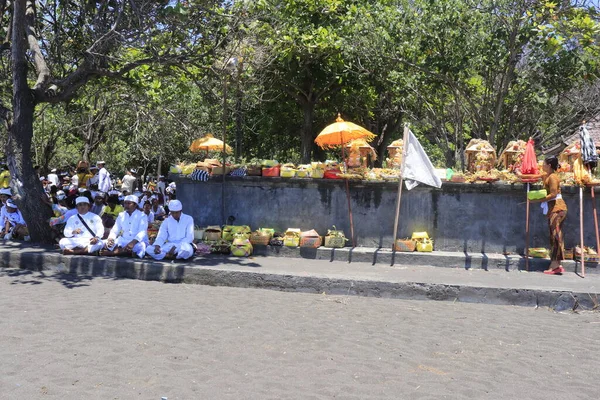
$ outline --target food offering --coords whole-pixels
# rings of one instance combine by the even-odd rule
[[[467,163],[467,168],[469,172],[474,173],[484,171],[491,171],[494,167],[496,163],[496,153],[494,149],[488,141],[480,139],[472,139],[469,143],[465,152]]]
[[[510,142],[501,154],[498,162],[500,167],[509,172],[514,173],[519,172],[522,164],[526,146],[526,142],[522,140],[517,140]]]
[[[400,169],[402,164],[403,146],[403,139],[398,139],[390,144],[387,148],[389,156],[386,160],[387,166],[394,169]]]
[[[377,155],[374,148],[369,145],[365,139],[356,139],[349,142],[346,146],[347,151],[347,155],[346,164],[349,170],[360,168],[367,169],[370,164],[377,159]]]

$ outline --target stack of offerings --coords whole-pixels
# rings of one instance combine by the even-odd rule
[[[222,239],[231,242],[234,240],[236,234],[241,234],[247,239],[249,239],[252,231],[250,227],[246,225],[241,226],[225,225],[222,231]]]
[[[300,236],[301,230],[296,228],[289,228],[285,233],[283,239],[283,245],[289,247],[298,247],[300,243]]]
[[[243,257],[247,257],[252,255],[253,250],[253,246],[245,233],[234,233],[234,238],[230,249],[233,256]]]
[[[311,167],[310,176],[313,178],[317,178],[317,179],[325,177],[324,176],[325,168],[325,164],[320,162],[313,162],[312,161],[310,169]]]
[[[300,237],[300,247],[311,248],[317,248],[321,246],[321,238],[315,229],[309,231],[301,232]]]
[[[404,239],[397,239],[394,248],[395,251],[404,252],[412,252],[416,250],[416,241],[412,239],[408,238]]]
[[[261,164],[262,166],[262,176],[265,177],[279,177],[280,175],[280,167],[279,163],[275,160],[263,160]]]
[[[345,244],[348,240],[345,236],[343,231],[338,231],[334,225],[332,229],[328,230],[328,232],[325,238],[324,246],[330,248],[341,248],[345,247]]]
[[[412,240],[416,241],[416,250],[420,252],[433,252],[433,240],[429,238],[428,232],[413,232],[412,236]]]
[[[598,254],[595,250],[595,249],[590,247],[584,246],[583,256],[585,262],[596,263],[600,262],[600,258]],[[573,255],[575,260],[581,260],[581,248],[580,246],[576,246],[573,250]]]
[[[274,229],[268,228],[260,228],[253,232],[250,236],[250,241],[252,245],[269,245],[271,239],[274,233]]]
[[[529,257],[538,258],[549,258],[549,250],[545,248],[530,248],[529,247],[528,252]]]
[[[302,165],[299,165],[297,170],[296,175],[299,178],[307,178],[311,177],[311,169],[312,169],[310,164],[306,164]]]
[[[286,163],[281,166],[280,172],[280,176],[283,178],[291,178],[296,176],[297,171],[294,164],[290,163]]]
[[[218,226],[209,226],[205,229],[204,234],[204,240],[209,241],[217,241],[221,239],[222,231],[220,227]]]

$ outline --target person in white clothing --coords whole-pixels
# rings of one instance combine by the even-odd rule
[[[111,188],[111,183],[110,176],[108,172],[105,167],[105,162],[103,161],[99,161],[98,160],[97,165],[100,170],[98,176],[99,176],[98,189],[99,190],[105,193],[109,192]]]
[[[28,230],[27,225],[21,213],[18,209],[18,206],[14,203],[12,199],[8,199],[5,205],[6,209],[4,222],[3,220],[4,228],[4,232],[6,232],[4,239],[6,240],[17,239],[24,239],[29,242],[29,234]]]
[[[5,230],[5,226],[4,222],[7,216],[6,205],[7,201],[11,198],[12,194],[11,189],[7,188],[2,188],[0,191],[0,199],[2,206],[0,209],[0,221],[1,227],[0,236],[3,237],[9,232]]]
[[[125,175],[122,179],[121,191],[124,192],[125,190],[129,194],[133,193],[134,188],[134,184],[136,181],[136,177],[135,179],[134,172],[135,170],[131,169],[133,170],[127,170]]]
[[[125,210],[119,214],[105,242],[106,249],[100,253],[104,256],[118,256],[135,254],[138,258],[143,258],[146,251],[148,220],[146,215],[137,209],[137,204],[138,200],[136,196],[129,195],[125,197],[123,206]]]
[[[77,214],[70,217],[67,221],[64,230],[64,238],[59,241],[59,245],[64,254],[93,254],[101,249],[104,245],[100,238],[104,230],[101,218],[93,213],[89,212],[90,206],[90,201],[86,196],[81,196],[76,199]]]
[[[56,175],[57,169],[53,169],[50,171],[52,172],[47,175],[47,179],[50,183],[52,185],[58,187],[59,187],[60,182],[57,173]]]
[[[178,200],[171,200],[168,205],[171,212],[169,217],[161,224],[157,237],[155,241],[153,250],[148,252],[151,257],[157,260],[168,259],[187,259],[193,256],[194,250],[192,245],[194,238],[194,222],[192,217],[182,213],[182,203]]]

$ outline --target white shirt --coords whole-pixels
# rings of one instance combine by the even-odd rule
[[[99,177],[97,173],[87,180],[86,184],[88,188],[92,186],[91,185],[100,183],[99,182]]]
[[[147,215],[148,223],[150,223],[154,222],[155,217],[153,212],[151,211],[150,210],[149,214],[145,214],[145,213],[143,214]]]
[[[104,167],[100,169],[98,176],[99,176],[98,189],[106,193],[110,190],[111,186],[111,183],[109,174],[107,170]]]
[[[165,193],[166,185],[165,181],[159,181],[157,184],[157,189],[164,197]]]
[[[26,225],[26,223],[22,216],[21,212],[19,210],[15,210],[17,211],[10,213],[6,211],[5,212],[5,218],[3,221],[4,224],[8,221],[12,227],[18,224],[25,225]]]
[[[127,190],[129,194],[131,194],[133,190],[133,185],[136,179],[134,176],[128,174],[123,177],[122,180],[121,193],[125,190]]]
[[[120,236],[129,241],[136,239],[138,242],[142,242],[147,238],[148,220],[147,216],[142,212],[136,209],[131,215],[126,211],[121,212],[118,216],[113,227],[110,232],[108,239],[115,239]]]
[[[170,215],[161,225],[156,239],[153,245],[162,247],[167,241],[171,243],[178,243],[182,242],[191,244],[194,239],[194,223],[193,218],[189,215],[182,213],[178,222]]]
[[[86,214],[82,215],[78,213],[70,217],[67,221],[64,230],[64,236],[68,238],[92,238],[94,237],[83,224],[80,220],[79,215],[83,219],[91,230],[95,233],[96,237],[100,238],[104,232],[104,229],[101,218],[97,215],[88,211]],[[72,232],[77,229],[81,229],[81,233],[75,234]]]
[[[48,181],[53,185],[58,187],[59,185],[59,179],[57,174],[51,173],[47,175],[47,177]]]

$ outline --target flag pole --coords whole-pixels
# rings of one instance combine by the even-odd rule
[[[583,227],[584,227],[583,204],[583,189],[580,185],[579,191],[580,209],[580,238],[581,258],[580,256],[582,277],[585,277],[585,262],[584,235]]]
[[[396,205],[396,210],[394,224],[394,229],[392,249],[395,253],[396,248],[397,232],[399,223],[399,219],[401,200],[403,182],[404,168],[406,157],[409,137],[408,133],[409,129],[409,125],[405,124],[404,128],[403,139],[402,161],[401,165],[399,181],[397,198]]]
[[[530,183],[527,183],[526,210],[526,229],[525,252],[525,261],[526,271],[529,271],[529,244],[530,234],[529,227],[530,227],[529,223],[530,203],[529,196],[530,187]]]

